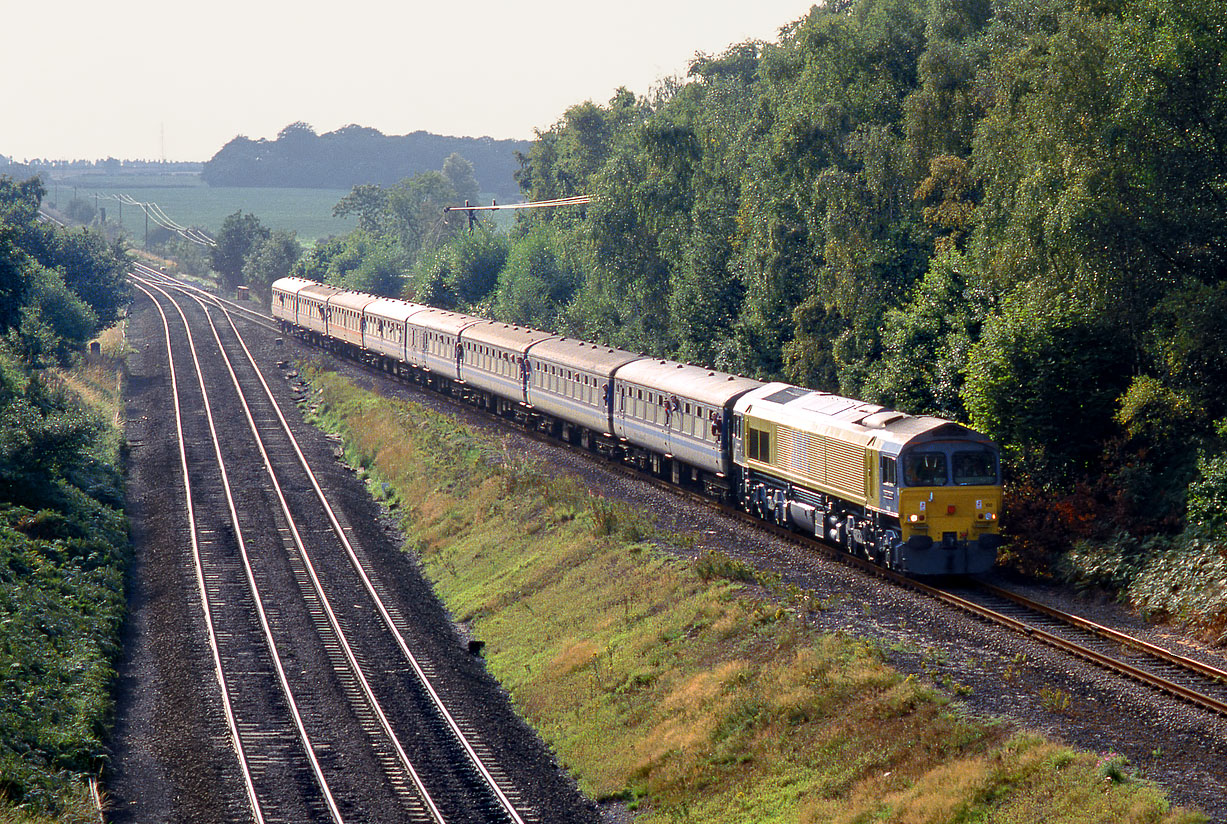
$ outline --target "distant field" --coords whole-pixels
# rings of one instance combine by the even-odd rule
[[[331,216],[336,203],[347,194],[347,190],[227,187],[208,187],[193,176],[156,176],[89,175],[48,182],[46,200],[62,208],[75,196],[90,200],[97,196],[97,206],[106,209],[108,221],[120,221],[137,239],[143,236],[146,217],[141,209],[119,203],[108,196],[127,195],[138,201],[157,203],[171,219],[182,225],[202,228],[211,234],[216,234],[226,217],[238,210],[254,214],[269,228],[295,231],[303,244],[311,244],[322,238],[347,232],[357,224],[353,219],[340,220]]]

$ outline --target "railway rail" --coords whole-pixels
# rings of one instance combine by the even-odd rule
[[[1062,651],[1220,715],[1227,716],[1227,671],[1179,654],[1137,638],[1043,604],[987,582],[972,579],[956,580],[939,587],[909,578],[805,536],[760,520],[732,507],[722,505],[692,491],[681,489],[639,470],[616,463],[601,462],[609,468],[679,494],[730,516],[769,530],[787,540],[804,545],[865,572],[922,593],[978,617],[1023,634]],[[563,443],[534,431],[526,430],[530,435],[558,445]],[[246,307],[240,308],[265,322],[268,317]],[[574,450],[588,451],[574,444],[562,444]]]
[[[231,737],[254,820],[322,820],[507,821],[521,824],[538,816],[516,809],[523,804],[480,740],[480,719],[465,719],[449,710],[447,690],[432,684],[433,666],[413,651],[413,628],[390,601],[342,514],[332,506],[225,304],[143,267],[132,279],[162,314],[178,417],[192,422],[180,444],[193,547],[200,547],[197,578]],[[178,378],[189,355],[175,347],[163,303],[174,307],[185,329],[201,401],[181,391]],[[212,331],[210,358],[197,355],[188,314]],[[196,442],[205,419],[213,447],[211,461]],[[262,645],[240,624],[261,617]],[[356,786],[362,775],[383,775],[378,787]],[[283,741],[288,717],[295,719],[296,742]],[[244,680],[259,675],[256,704]],[[247,431],[251,438],[221,437],[219,432]],[[355,769],[365,758],[376,763],[374,769]],[[202,509],[211,514],[208,526],[195,516]],[[301,627],[312,627],[316,635],[304,641]],[[207,481],[191,486],[191,479],[218,474]],[[337,697],[348,710],[336,717]],[[215,411],[225,409],[227,420],[214,420]],[[206,488],[223,490],[220,496],[201,492]],[[246,574],[232,571],[239,558]],[[211,402],[210,392],[226,396]]]

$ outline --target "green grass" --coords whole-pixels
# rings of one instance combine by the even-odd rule
[[[502,448],[417,405],[383,399],[309,367],[317,423],[344,436],[348,458],[378,493],[402,514],[410,551],[419,555],[441,598],[484,644],[488,664],[523,713],[591,798],[627,800],[649,822],[871,822],[1190,822],[1204,820],[1197,813],[1171,809],[1162,790],[1134,778],[1126,764],[961,716],[935,687],[890,669],[874,642],[816,633],[804,619],[800,593],[752,583],[758,576],[729,558],[707,552],[690,564],[657,549],[670,542],[692,548],[694,536],[671,536],[642,523],[644,518],[543,467],[509,459]]]
[[[340,235],[354,228],[356,220],[332,218],[332,210],[336,203],[347,194],[347,190],[226,187],[208,187],[193,177],[177,176],[160,179],[101,175],[96,177],[74,179],[73,183],[49,183],[46,199],[49,205],[65,207],[74,195],[93,202],[96,194],[98,206],[106,209],[108,222],[120,222],[138,240],[143,237],[145,218],[143,210],[107,199],[107,195],[128,195],[140,202],[155,202],[176,222],[182,225],[200,227],[213,234],[219,230],[225,218],[236,211],[253,213],[269,228],[296,231],[301,242],[309,244],[331,235]]]

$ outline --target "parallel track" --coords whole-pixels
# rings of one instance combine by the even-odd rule
[[[922,593],[974,615],[1026,635],[1058,649],[1216,713],[1227,715],[1227,671],[1174,653],[1134,637],[1044,605],[1007,590],[983,582],[967,580],[955,585],[940,587],[909,578],[811,538],[754,517],[689,490],[685,490],[630,467],[605,461],[602,465],[683,496],[730,516],[769,530],[780,537],[801,544],[881,578]],[[527,429],[528,434],[557,445],[559,441]],[[577,446],[564,444],[575,450],[588,452]]]
[[[276,499],[263,504],[277,513],[277,551],[288,566],[314,626],[354,712],[401,802],[411,795],[418,801],[405,805],[409,820],[438,821],[524,822],[506,777],[488,763],[489,751],[468,739],[477,737],[477,723],[456,719],[431,681],[430,664],[419,661],[410,648],[411,626],[391,607],[361,550],[351,542],[343,517],[332,508],[229,312],[209,298],[190,294],[196,313],[208,320],[220,355],[208,385],[232,384],[246,426],[257,449],[264,475],[259,496]],[[243,764],[250,737],[237,720],[231,722],[232,737]],[[353,820],[364,818],[352,803],[332,806],[331,820],[342,821],[342,810]],[[251,778],[248,793],[254,811],[263,807],[258,780]],[[140,289],[153,299],[152,290],[170,296],[150,279],[134,277]],[[324,776],[328,764],[314,771],[325,796],[330,796]],[[287,609],[284,584],[277,599],[278,609]],[[249,469],[245,497],[256,496]],[[278,565],[271,554],[260,565],[264,570]],[[220,682],[227,668],[215,654]],[[299,814],[282,820],[324,820]],[[241,517],[233,504],[230,517],[236,525]],[[225,322],[216,325],[212,314],[221,312]],[[310,751],[309,733],[299,736]],[[173,285],[159,275],[157,280],[169,287]],[[206,583],[201,592],[213,595]],[[223,688],[225,696],[238,691]]]

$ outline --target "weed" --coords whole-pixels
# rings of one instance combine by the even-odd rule
[[[1129,770],[1130,764],[1127,758],[1117,753],[1110,751],[1101,755],[1096,765],[1096,771],[1100,778],[1108,782],[1119,784],[1129,782],[1133,777]]]
[[[1017,655],[1002,673],[1002,679],[1007,682],[1011,682],[1020,678],[1022,671],[1028,660],[1025,652],[1022,652]]]
[[[1041,704],[1047,711],[1058,714],[1068,714],[1071,707],[1071,695],[1062,689],[1042,686],[1039,692]]]

